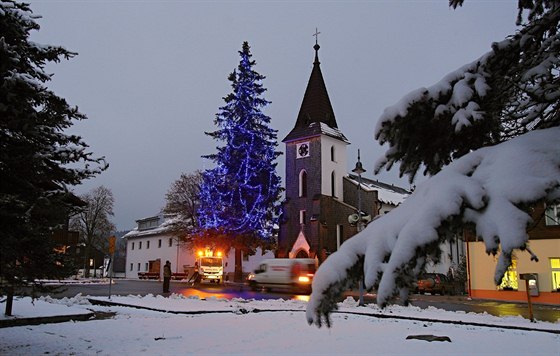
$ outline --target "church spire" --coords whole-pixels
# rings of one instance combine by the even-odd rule
[[[316,42],[313,47],[315,51],[315,58],[313,63],[313,67],[295,125],[293,129],[283,141],[290,141],[305,136],[324,133],[324,125],[336,132],[336,137],[341,139],[347,141],[345,137],[339,132],[333,109],[328,94],[321,70],[318,55],[320,47],[318,43],[318,35],[321,33],[317,31],[312,35],[316,37]]]

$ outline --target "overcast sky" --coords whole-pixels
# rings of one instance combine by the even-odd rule
[[[115,197],[114,222],[119,229],[132,229],[137,219],[157,214],[165,203],[165,193],[180,174],[212,167],[201,155],[215,153],[216,143],[203,132],[215,130],[213,120],[226,95],[231,91],[228,75],[237,65],[242,42],[248,41],[257,64],[254,69],[264,76],[265,98],[272,102],[265,111],[281,141],[294,126],[311,70],[314,56],[315,28],[319,30],[321,67],[338,125],[351,143],[348,149],[349,170],[353,169],[359,148],[367,177],[401,185],[408,188],[408,182],[393,171],[373,176],[373,165],[384,151],[373,139],[374,125],[383,110],[414,89],[434,84],[446,74],[487,52],[492,42],[501,40],[515,31],[516,0],[467,0],[463,8],[452,10],[447,6],[448,0],[400,1],[261,1],[30,0],[32,10],[43,18],[38,20],[41,30],[32,34],[32,40],[44,44],[61,45],[80,54],[75,59],[48,66],[48,71],[56,75],[48,86],[88,116],[88,120],[75,125],[71,131],[81,135],[97,156],[106,156],[110,166],[106,172],[76,188],[80,195],[102,184],[111,189]],[[284,183],[284,156],[280,157],[278,169]],[[280,142],[278,149],[284,153],[284,144]]]

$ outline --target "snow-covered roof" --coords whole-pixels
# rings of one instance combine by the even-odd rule
[[[396,186],[392,184],[388,184],[375,180],[368,179],[363,177],[361,178],[362,186],[363,191],[378,191],[378,199],[383,203],[394,205],[398,205],[402,203],[411,193],[411,192],[401,187]],[[359,177],[353,174],[349,174],[346,178],[351,182],[357,186],[359,183]]]
[[[287,142],[300,139],[305,138],[316,136],[323,134],[340,140],[349,143],[348,139],[344,135],[338,128],[329,126],[328,124],[321,122],[312,122],[306,127],[301,127],[295,126],[292,130],[286,137],[282,142]]]
[[[149,217],[137,220],[136,221],[138,225],[132,230],[123,236],[125,239],[142,237],[154,235],[164,234],[169,232],[171,228],[171,224],[175,221],[176,217],[175,215],[160,214],[158,215]],[[159,224],[153,227],[140,229],[141,222],[155,220],[159,220]]]

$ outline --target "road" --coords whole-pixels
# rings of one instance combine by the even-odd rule
[[[497,316],[515,316],[520,315],[528,319],[530,314],[526,303],[519,303],[483,300],[470,300],[464,296],[446,296],[413,294],[410,298],[410,305],[426,308],[430,306],[450,311],[458,311],[482,313],[486,313]],[[204,284],[195,287],[183,282],[171,281],[170,292],[187,296],[197,296],[202,299],[212,297],[229,299],[233,298],[254,299],[258,300],[269,299],[294,299],[308,301],[309,295],[299,295],[284,291],[265,292],[261,291],[252,291],[248,286],[241,284],[228,284],[224,285]],[[162,282],[149,280],[125,280],[117,279],[111,287],[111,295],[162,295]],[[64,285],[60,293],[50,295],[56,298],[73,297],[78,294],[94,296],[109,296],[109,284],[78,284],[76,285]],[[533,304],[533,311],[534,318],[541,321],[560,322],[560,306]],[[365,294],[364,300],[365,304],[375,302],[375,294]],[[350,296],[358,300],[358,291],[349,291],[342,299]]]

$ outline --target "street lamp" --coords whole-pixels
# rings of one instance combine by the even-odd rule
[[[357,174],[359,183],[358,188],[358,209],[357,213],[358,217],[357,226],[357,231],[358,233],[362,231],[364,226],[361,211],[361,184],[362,186],[361,174],[367,171],[364,169],[360,160],[360,151],[358,148],[358,160],[355,167],[352,172]],[[363,278],[360,278],[359,283],[359,306],[364,306],[364,302],[363,297],[364,293]]]

